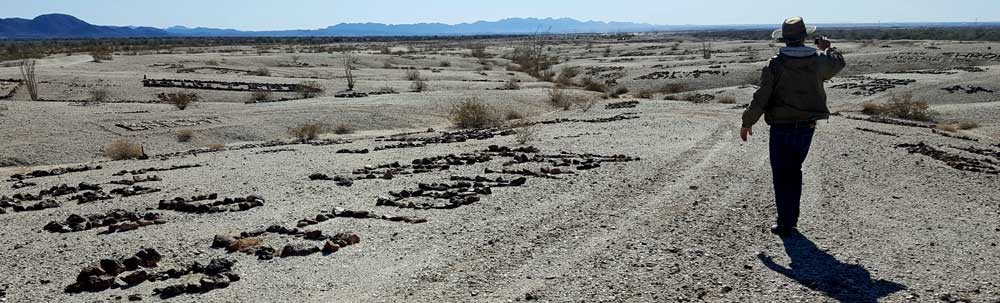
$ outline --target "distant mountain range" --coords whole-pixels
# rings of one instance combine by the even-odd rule
[[[640,32],[661,31],[722,30],[735,29],[771,29],[777,25],[657,25],[641,23],[623,22],[580,21],[568,18],[555,19],[551,18],[540,19],[534,18],[510,18],[492,22],[484,21],[451,25],[440,23],[427,23],[390,25],[378,23],[344,23],[319,29],[267,31],[242,31],[233,29],[195,28],[176,26],[163,29],[148,27],[124,26],[103,26],[93,25],[70,15],[60,14],[47,14],[31,19],[14,18],[0,19],[0,39],[94,38],[157,37],[323,37],[336,36],[348,37],[371,36],[444,36],[521,34],[544,33],[552,34]],[[944,27],[979,25],[1000,26],[996,23],[884,23],[882,24],[823,24],[827,27],[921,27],[925,26]]]

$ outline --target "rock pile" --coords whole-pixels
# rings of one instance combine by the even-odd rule
[[[37,183],[30,182],[24,181],[17,181],[13,186],[12,184],[12,189],[18,189],[30,187],[37,186]]]
[[[124,232],[134,230],[142,227],[166,223],[158,213],[147,213],[143,214],[139,213],[121,210],[116,210],[103,214],[80,215],[74,214],[70,215],[64,222],[50,221],[43,229],[52,233],[63,233],[76,232],[93,229],[107,227],[106,233]]]
[[[309,217],[302,219],[297,222],[297,227],[302,228],[331,220],[337,218],[366,219],[376,219],[397,222],[401,222],[413,224],[425,223],[427,220],[423,218],[412,217],[408,216],[394,216],[380,215],[365,211],[360,211],[348,210],[341,208],[335,208],[330,211],[322,211],[314,217]]]
[[[849,77],[853,82],[844,83],[832,86],[831,88],[837,89],[856,90],[850,94],[862,96],[869,96],[900,86],[906,86],[917,81],[913,79],[890,79],[867,77],[862,76],[860,77]]]
[[[947,91],[950,93],[960,92],[958,91],[964,92],[968,94],[974,94],[982,92],[991,93],[995,91],[978,86],[967,86],[967,87],[960,85],[954,85],[956,86],[946,87],[941,89]]]
[[[525,185],[527,179],[523,177],[511,180],[506,180],[502,178],[489,178],[480,176],[470,177],[452,176],[451,180],[456,181],[449,183],[419,183],[417,189],[389,192],[389,197],[377,197],[376,206],[388,206],[402,208],[427,209],[452,209],[479,202],[482,195],[492,195],[492,187],[513,187]],[[403,202],[407,199],[423,197],[433,200],[447,200],[443,203],[431,202]]]
[[[231,283],[240,281],[241,277],[232,270],[235,263],[233,260],[220,258],[212,260],[206,265],[196,262],[184,269],[178,270],[173,270],[149,276],[148,281],[164,281],[170,279],[177,279],[189,275],[198,274],[202,274],[203,276],[198,283],[177,284],[162,288],[155,288],[153,291],[154,295],[158,295],[161,299],[167,299],[179,296],[185,294],[194,294],[205,293],[213,290],[227,288]]]
[[[114,189],[109,192],[114,195],[118,195],[124,197],[128,197],[147,194],[153,193],[161,191],[160,189],[141,186],[139,185],[134,185],[121,188]]]
[[[107,194],[102,191],[98,190],[99,191],[89,191],[80,193],[69,198],[70,201],[77,201],[78,204],[84,204],[98,201],[103,200],[109,200],[113,198],[113,197]]]
[[[337,151],[336,152],[336,153],[341,154],[366,154],[370,152],[370,150],[366,149],[341,149]]]
[[[115,287],[127,287],[137,285],[146,281],[149,277],[144,269],[156,268],[158,263],[162,260],[162,255],[154,249],[150,248],[146,248],[141,250],[131,257],[123,259],[102,259],[95,265],[89,266],[80,271],[76,279],[76,283],[67,286],[65,290],[68,293],[93,292],[100,292]],[[125,272],[133,272],[126,275]]]
[[[399,175],[405,175],[427,173],[437,171],[444,171],[449,170],[451,166],[473,165],[479,163],[485,163],[493,160],[489,155],[473,154],[463,154],[459,155],[452,155],[423,158],[412,160],[410,164],[405,165],[397,162],[375,166],[368,166],[357,169],[352,173],[359,179],[392,179]]]
[[[310,174],[309,179],[315,181],[319,180],[324,181],[334,181],[336,185],[346,187],[351,187],[354,183],[352,179],[349,177],[337,175],[332,178],[324,174],[319,173],[315,173],[311,175]]]
[[[213,194],[197,196],[187,199],[179,197],[169,200],[161,200],[158,204],[158,209],[163,210],[170,210],[179,212],[199,214],[229,212],[244,211],[265,205],[265,200],[259,196],[255,195],[251,195],[246,197],[237,197],[233,198],[227,197],[223,199],[209,203],[201,203],[201,201],[213,200],[218,198],[218,194]]]

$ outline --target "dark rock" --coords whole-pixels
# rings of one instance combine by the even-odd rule
[[[137,301],[141,301],[142,299],[142,295],[138,294],[133,294],[128,296],[128,300],[133,302]]]
[[[304,244],[288,244],[282,249],[281,256],[282,258],[286,257],[297,256],[306,256],[320,251],[320,248],[312,245]]]
[[[148,248],[139,251],[135,256],[140,260],[139,265],[143,267],[150,268],[157,267],[157,263],[161,261],[162,255],[154,249]]]
[[[319,240],[323,238],[323,234],[321,230],[313,230],[306,232],[304,238],[308,240]]]
[[[331,254],[337,252],[340,248],[340,246],[333,242],[329,240],[325,242],[323,249],[323,253],[327,254]]]
[[[130,286],[134,286],[140,284],[144,282],[148,279],[149,275],[146,271],[135,271],[121,278],[125,283]]]
[[[90,277],[95,276],[104,275],[107,273],[98,266],[90,266],[81,270],[77,277],[77,282],[82,283],[86,283]]]
[[[89,277],[87,281],[83,285],[85,291],[96,292],[102,291],[111,288],[114,284],[115,277],[110,275],[101,275],[97,276],[93,276]]]
[[[220,258],[211,260],[209,264],[205,268],[204,273],[207,274],[212,275],[230,271],[235,263],[235,261],[228,259],[224,259]]]
[[[212,275],[202,278],[199,282],[201,291],[208,291],[216,289],[225,288],[230,285],[230,281],[226,276],[222,275]]]
[[[154,293],[157,293],[161,299],[167,299],[175,297],[185,293],[186,289],[186,285],[173,285],[160,289],[154,289]]]
[[[103,259],[99,262],[102,270],[106,273],[110,275],[115,276],[125,271],[126,269],[122,262],[120,260],[112,259]]]
[[[125,259],[122,262],[126,269],[126,270],[130,271],[138,269],[140,262],[141,262],[137,257],[133,256]]]

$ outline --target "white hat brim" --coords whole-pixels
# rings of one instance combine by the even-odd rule
[[[771,35],[773,39],[782,39],[783,37],[783,31],[782,29],[778,29],[774,31],[773,30],[772,35]],[[811,35],[815,33],[817,31],[817,27],[815,26],[806,26],[806,31],[807,35]]]

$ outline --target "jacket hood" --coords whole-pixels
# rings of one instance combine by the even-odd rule
[[[800,46],[798,47],[784,47],[780,48],[779,52],[780,54],[795,58],[803,58],[812,56],[817,54],[818,49],[804,46]]]

